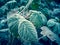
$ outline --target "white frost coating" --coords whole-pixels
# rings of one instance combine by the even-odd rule
[[[18,33],[22,41],[26,41],[25,40],[32,42],[30,41],[38,41],[38,38],[36,30],[34,26],[30,21],[26,20],[24,21],[22,21],[19,25],[18,29]]]

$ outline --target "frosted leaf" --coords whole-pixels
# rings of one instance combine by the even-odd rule
[[[47,20],[45,16],[40,12],[36,11],[32,12],[29,18],[29,19],[37,28],[41,27],[41,26],[46,24]]]
[[[20,37],[22,41],[27,41],[25,40],[30,41],[37,41],[38,38],[36,30],[34,26],[30,21],[26,20],[24,22],[23,20],[20,24],[19,22],[18,32]]]
[[[51,19],[47,22],[47,26],[52,29],[53,32],[57,34],[60,34],[60,23],[59,22],[57,22],[57,20],[54,19]],[[51,27],[52,27],[52,28]]]
[[[55,26],[53,28],[53,32],[57,34],[60,34],[60,23],[57,22]]]
[[[51,19],[47,22],[47,26],[50,27],[54,26],[56,24],[56,20],[55,19]]]
[[[10,28],[10,32],[15,36],[17,37],[18,35],[18,30],[19,20],[23,20],[23,17],[17,14],[15,15],[9,16],[7,17],[8,21],[8,27]]]

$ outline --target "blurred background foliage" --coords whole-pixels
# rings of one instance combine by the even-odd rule
[[[47,26],[54,34],[57,34],[57,35],[60,38],[60,0],[33,0],[33,2],[31,3],[31,5],[28,7],[28,9],[24,11],[24,15],[29,12],[30,10],[34,10],[34,11],[31,11],[35,13],[34,11],[37,11],[38,13],[40,11],[43,15],[46,16],[47,22],[46,25],[43,25],[43,26]],[[25,8],[26,4],[28,3],[29,0],[0,0],[0,45],[7,45],[8,42],[9,41],[9,36],[10,34],[9,34],[9,31],[8,31],[9,29],[8,29],[8,25],[7,22],[5,22],[7,18],[8,13],[9,15],[11,15],[18,12],[20,12],[22,9]],[[48,44],[48,45],[51,45],[52,42],[51,41],[48,37],[44,37],[44,38],[42,38],[42,41],[39,41],[42,42],[42,45],[47,45]],[[12,43],[12,45],[20,45],[21,42],[20,42],[20,40],[17,39],[14,40],[14,42]],[[41,32],[41,29],[39,28],[39,29],[37,29],[38,36],[41,37],[40,32]],[[35,17],[35,14],[33,16],[31,20],[34,18],[36,19]],[[56,43],[53,44],[52,45],[55,45],[55,44],[57,45]],[[39,20],[42,17],[40,16]],[[11,41],[13,37],[11,36],[12,38],[11,38]],[[44,19],[43,16],[42,16],[43,19]],[[41,20],[40,21],[38,20],[40,22]],[[15,44],[15,43],[17,43]],[[8,44],[8,45],[10,45]],[[38,19],[38,18],[37,18]],[[34,21],[35,21],[35,20]],[[42,21],[43,22],[43,21]],[[38,23],[38,22],[37,22]],[[48,43],[49,43],[49,44]]]

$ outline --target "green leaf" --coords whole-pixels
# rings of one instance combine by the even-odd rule
[[[60,23],[56,22],[55,26],[53,28],[53,32],[59,35],[60,33]]]
[[[49,21],[48,19],[47,26],[50,27],[51,27],[55,25],[56,24],[56,20],[54,19],[50,19]]]
[[[47,20],[45,16],[43,16],[45,15],[38,11],[32,11],[31,16],[30,14],[29,20],[38,28],[39,28],[44,25],[46,24]]]
[[[58,20],[54,19],[51,19],[47,22],[47,26],[51,28],[52,26],[52,31],[57,34],[60,34],[60,23],[56,21]]]
[[[37,33],[35,28],[33,24],[29,21],[27,20],[23,17],[17,14],[15,15],[10,17],[9,15],[8,18],[9,19],[8,22],[8,26],[10,30],[10,32],[14,35],[12,36],[18,37],[19,36],[22,41],[26,41],[26,40],[30,42],[31,41],[37,41],[38,39]]]
[[[18,30],[19,20],[23,20],[24,18],[21,16],[17,14],[15,16],[15,14],[11,16],[9,16],[7,17],[8,21],[8,26],[10,30],[10,31],[16,38],[18,35]]]
[[[26,41],[26,40],[31,42],[34,41],[32,42],[37,41],[38,38],[36,30],[34,26],[30,21],[26,20],[24,21],[23,21],[20,23],[19,24],[18,31],[20,38],[22,41]]]

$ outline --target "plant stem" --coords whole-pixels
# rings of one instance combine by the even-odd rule
[[[21,12],[17,12],[20,14],[21,14],[25,11],[27,10],[25,9],[28,9],[30,5],[33,1],[34,0],[29,0],[29,1],[25,7]]]

